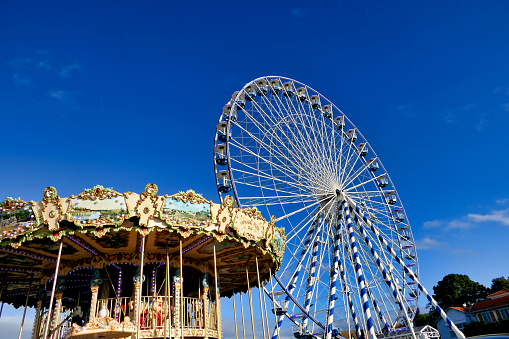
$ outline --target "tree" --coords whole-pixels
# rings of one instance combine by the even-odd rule
[[[416,314],[413,321],[415,326],[423,326],[427,325],[432,324],[433,320],[433,319],[430,313],[418,313],[420,314]]]
[[[509,289],[509,279],[507,279],[503,276],[500,277],[492,279],[492,284],[490,289],[490,293],[494,293],[504,289]]]
[[[485,299],[488,294],[488,289],[479,283],[472,281],[467,275],[455,274],[449,274],[439,281],[437,285],[433,287],[434,294],[433,296],[441,308],[445,310],[449,307],[456,306],[468,306],[474,303]]]

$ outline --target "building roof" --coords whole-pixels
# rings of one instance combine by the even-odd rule
[[[501,290],[496,292],[488,295],[487,297],[488,299],[497,298],[502,295],[507,293],[509,296],[509,289],[503,289]]]
[[[470,308],[468,307],[451,307],[449,308],[453,309],[466,313],[468,313]]]
[[[505,295],[507,296],[498,297],[493,299],[490,299],[473,304],[470,310],[471,313],[477,312],[489,309],[502,307],[505,306],[509,306],[509,295]]]

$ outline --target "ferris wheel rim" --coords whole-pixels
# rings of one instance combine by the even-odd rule
[[[342,114],[344,118],[362,139],[366,141],[366,144],[370,151],[377,160],[379,166],[393,189],[399,205],[404,214],[405,219],[409,226],[408,218],[398,193],[386,169],[370,144],[360,131],[337,106],[319,92],[310,87],[305,84],[290,78],[279,76],[267,76],[258,78],[246,83],[238,93],[237,96],[232,98],[229,102],[234,105],[236,101],[244,92],[247,87],[254,84],[256,86],[256,81],[265,80],[268,84],[270,79],[278,79],[280,82],[287,81],[297,85],[303,86],[305,90],[309,90],[318,95],[320,99],[324,99],[329,104],[338,112]],[[237,186],[238,183],[235,178],[235,171],[230,154],[231,142],[226,142],[226,155],[228,163],[228,167],[227,168],[235,200],[240,208],[248,204],[243,203],[239,192]],[[228,137],[232,127],[232,121],[228,119],[227,124],[226,133]],[[415,242],[413,242],[413,251],[415,254],[415,260],[417,263],[417,258],[415,248]],[[385,191],[378,187],[378,193],[382,193]],[[411,229],[408,227],[412,241],[413,239],[413,234],[411,234]],[[215,162],[214,165],[215,170],[217,173],[217,165]],[[219,122],[223,121],[223,116],[220,116]],[[217,143],[217,134],[215,140],[215,146]],[[222,200],[222,196],[220,192],[220,197]],[[262,193],[263,200],[265,198]]]

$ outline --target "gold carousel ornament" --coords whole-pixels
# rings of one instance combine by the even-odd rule
[[[249,292],[250,288],[268,280],[280,268],[285,246],[284,230],[275,227],[274,220],[266,221],[257,209],[241,209],[234,207],[233,198],[226,198],[222,204],[215,204],[192,191],[160,196],[156,185],[149,183],[141,194],[127,192],[122,194],[111,189],[98,186],[67,198],[60,198],[53,187],[45,188],[43,200],[26,202],[19,199],[7,198],[0,204],[0,301],[18,307],[23,305],[37,307],[32,339],[97,338],[222,338],[220,297],[229,297],[239,292]]]

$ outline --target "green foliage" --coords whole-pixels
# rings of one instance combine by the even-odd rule
[[[432,317],[430,313],[418,313],[414,318],[414,325],[418,327],[419,326],[432,325]]]
[[[449,274],[439,281],[437,285],[433,287],[434,294],[433,296],[441,308],[446,309],[453,306],[469,306],[476,302],[484,300],[488,293],[489,292],[487,288],[479,283],[472,281],[467,275],[455,274]]]
[[[490,289],[490,293],[494,293],[504,289],[509,289],[509,279],[507,279],[503,276],[500,277],[492,279],[492,284]]]
[[[465,324],[463,332],[466,337],[488,334],[509,333],[509,320],[502,320],[495,322],[472,322],[468,324]]]

